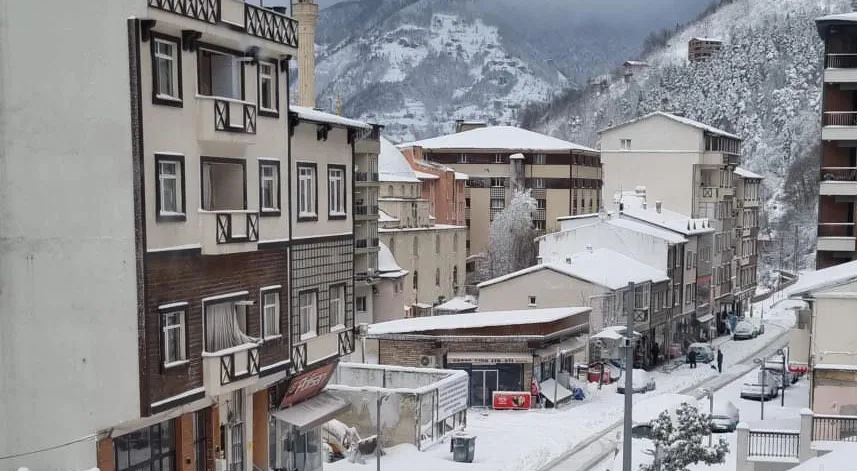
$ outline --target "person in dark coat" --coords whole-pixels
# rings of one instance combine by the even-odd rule
[[[660,352],[659,349],[659,345],[656,341],[653,346],[652,353],[654,358],[654,362],[656,365],[659,361],[659,356]]]
[[[695,368],[697,367],[696,356],[696,351],[694,350],[690,350],[687,355],[688,361],[690,365],[690,368]]]
[[[718,348],[716,357],[717,363],[718,373],[722,373],[723,354],[721,350],[721,349]]]

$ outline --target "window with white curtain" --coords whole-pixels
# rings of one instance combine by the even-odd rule
[[[299,217],[312,217],[316,216],[316,191],[315,166],[304,165],[298,164],[298,179],[299,183],[298,194],[298,205]]]
[[[279,291],[264,291],[262,294],[262,324],[264,329],[263,334],[266,339],[280,336],[280,295]]]
[[[340,284],[329,287],[329,323],[331,329],[344,328],[345,320],[345,286]]]
[[[214,352],[247,343],[254,343],[258,340],[246,334],[246,307],[237,305],[234,300],[216,303],[204,304],[205,318],[205,351]]]
[[[299,294],[299,306],[300,328],[301,340],[303,340],[316,336],[317,332],[317,291],[308,291]]]
[[[186,336],[185,309],[176,309],[162,313],[163,347],[163,356],[164,366],[168,367],[178,363],[182,363],[187,359],[186,352]]]
[[[329,214],[338,216],[346,214],[345,201],[345,171],[343,167],[329,167],[328,172],[329,208]]]
[[[279,166],[272,163],[260,164],[261,207],[262,211],[279,211],[280,208],[278,191],[279,187],[278,183],[279,179]]]

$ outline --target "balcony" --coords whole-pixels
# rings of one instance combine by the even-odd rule
[[[148,6],[154,8],[208,23],[212,24],[216,24],[221,13],[221,9],[220,0],[148,0]]]
[[[355,181],[357,185],[377,185],[379,176],[377,172],[364,172],[358,171],[354,173],[355,177]]]
[[[720,166],[726,166],[735,167],[740,165],[741,159],[740,155],[734,153],[722,151],[705,151],[703,154],[701,163],[705,165]]]
[[[844,223],[820,223],[818,227],[817,250],[820,251],[851,252],[855,250],[854,222],[846,222]]]
[[[244,252],[256,251],[259,235],[258,212],[249,210],[223,210],[211,211],[199,210],[199,216],[200,220],[202,255],[217,255]]]
[[[245,3],[243,6],[243,25],[246,33],[263,39],[294,48],[298,48],[298,22],[294,19],[268,8],[261,7]],[[222,0],[224,4],[229,3],[229,0]]]
[[[827,111],[823,113],[822,140],[857,140],[857,112],[853,111]]]
[[[373,124],[371,129],[367,129],[363,130],[356,135],[355,148],[355,153],[380,154],[380,136],[383,126]]]
[[[355,220],[363,220],[376,219],[378,216],[378,205],[355,205],[354,210],[354,216]]]
[[[197,96],[198,130],[198,141],[209,142],[248,145],[255,141],[257,111],[256,104],[231,98],[208,96]]]
[[[380,250],[379,249],[379,238],[366,238],[362,237],[360,238],[355,238],[354,243],[355,253],[366,253]]]
[[[825,56],[825,62],[824,81],[828,83],[842,83],[857,82],[857,54],[851,53],[836,53]]]
[[[291,359],[294,367],[300,370],[326,359],[346,355],[353,352],[355,339],[353,330],[345,328],[337,331],[309,338],[292,347],[292,354]]]
[[[720,187],[703,186],[700,190],[699,195],[700,202],[715,202],[719,201],[720,195]]]
[[[213,352],[203,352],[203,379],[206,395],[214,397],[247,387],[255,383],[259,375],[259,345],[255,343],[246,343],[237,346]]]
[[[825,196],[857,196],[857,167],[824,167],[821,169],[819,194]]]

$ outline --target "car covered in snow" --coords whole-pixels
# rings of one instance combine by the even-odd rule
[[[682,403],[690,404],[695,406],[698,402],[696,398],[692,396],[672,393],[668,393],[640,401],[634,405],[632,414],[633,418],[632,427],[632,438],[651,438],[653,422],[657,419],[662,412],[666,412],[672,415],[680,408]]]
[[[740,420],[740,410],[730,401],[726,401],[724,404],[723,402],[715,404],[711,419],[712,423],[711,430],[715,433],[725,433],[734,432]]]
[[[655,381],[647,371],[640,369],[632,369],[632,385],[633,389],[632,393],[644,393],[655,390],[656,385]],[[617,393],[621,394],[625,394],[625,379],[620,377],[617,387]]]
[[[716,352],[711,345],[704,343],[692,343],[688,348],[688,354],[692,351],[696,353],[696,363],[709,363],[715,360],[716,356]],[[689,362],[688,356],[686,356],[686,362],[690,363]]]
[[[745,383],[742,387],[740,394],[741,398],[767,401],[778,396],[779,386],[778,382],[770,373],[764,372],[763,374],[767,375],[763,385],[761,381],[756,381],[752,383]]]
[[[757,337],[759,333],[757,327],[752,323],[748,321],[739,321],[736,325],[732,333],[732,340],[746,340],[751,339]]]

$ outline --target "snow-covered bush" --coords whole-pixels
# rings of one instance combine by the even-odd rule
[[[534,239],[537,234],[532,221],[532,214],[537,208],[537,203],[528,190],[514,192],[510,202],[494,219],[490,227],[488,250],[488,256],[483,266],[486,280],[497,277],[534,265],[536,260],[537,247]]]
[[[718,438],[711,446],[707,445],[707,438],[711,433],[712,422],[710,417],[684,402],[676,412],[675,419],[665,410],[653,423],[652,437],[655,447],[653,451],[654,461],[647,465],[641,465],[640,471],[688,471],[690,465],[701,463],[709,465],[723,463],[729,450],[727,442],[722,438]]]

